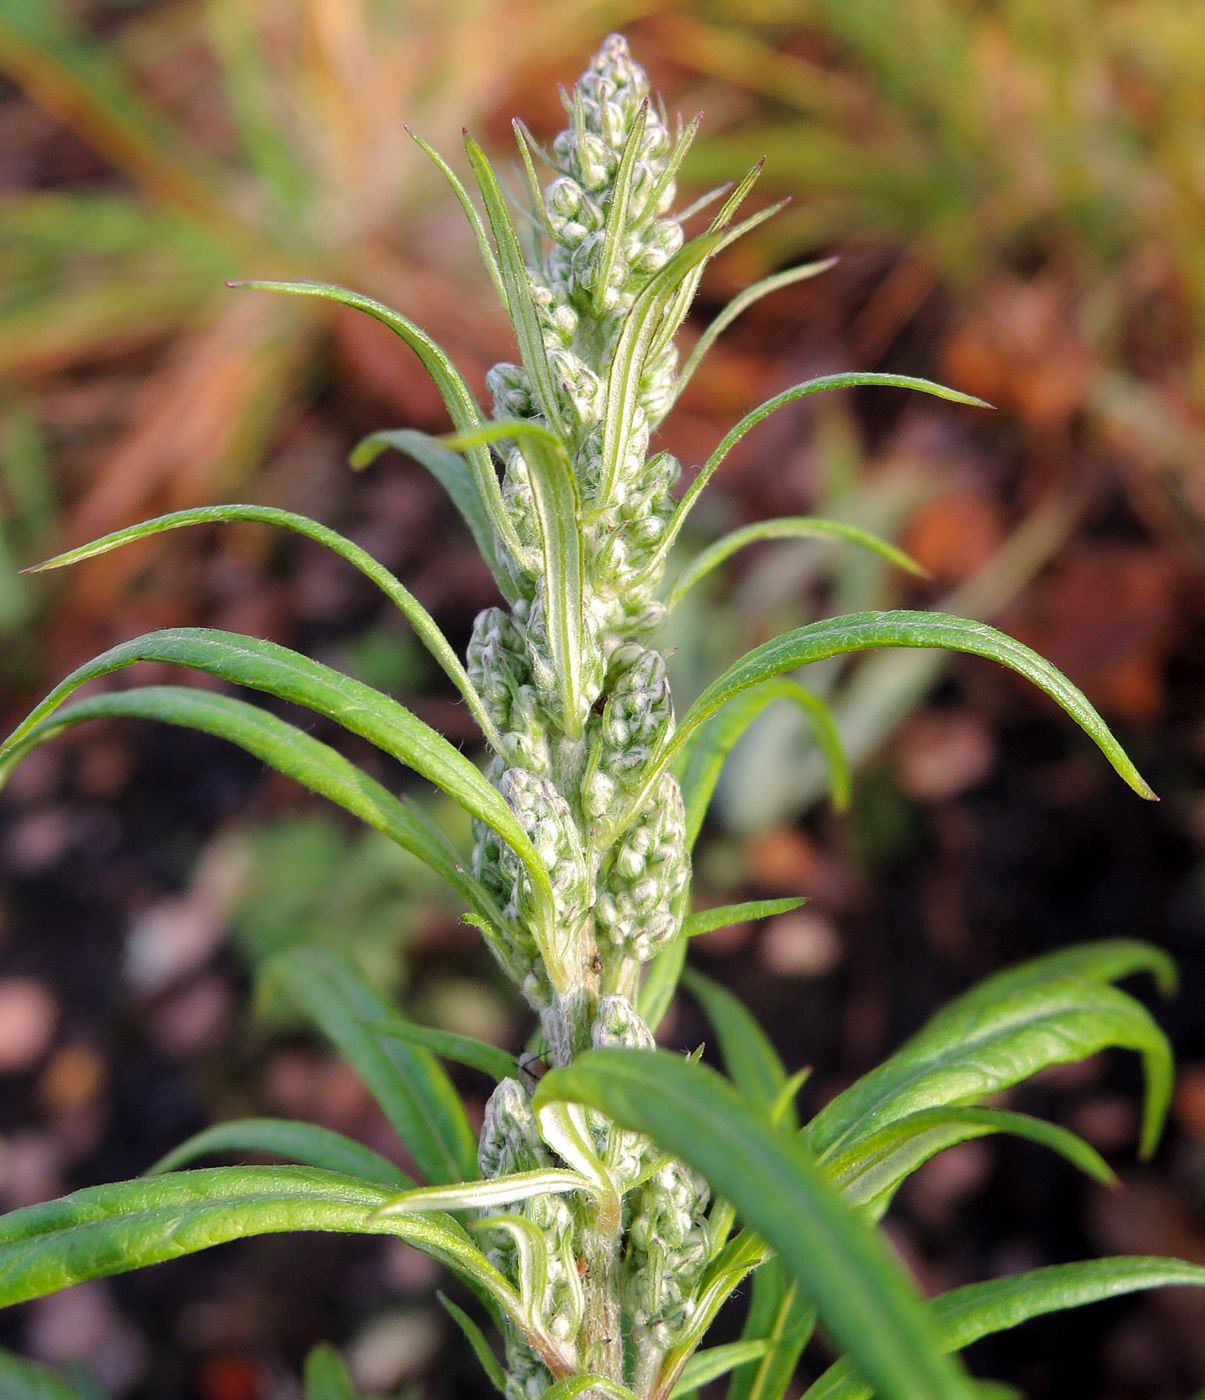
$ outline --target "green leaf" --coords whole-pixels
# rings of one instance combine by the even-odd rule
[[[368,578],[404,615],[426,648],[457,688],[495,752],[500,751],[501,739],[461,662],[430,614],[390,571],[359,546],[337,532],[302,515],[271,507],[240,504],[229,504],[178,511],[141,522],[55,556],[22,572],[35,573],[60,568],[108,553],[113,549],[181,527],[219,523],[260,523],[274,525],[326,546]]]
[[[24,1302],[89,1280],[123,1273],[242,1238],[273,1233],[310,1231],[394,1236],[442,1262],[521,1326],[521,1304],[513,1289],[450,1218],[419,1216],[373,1218],[392,1193],[386,1188],[334,1173],[301,1167],[234,1167],[200,1169],[85,1189],[54,1201],[14,1211],[0,1218],[0,1307]]]
[[[682,977],[686,987],[703,1008],[717,1036],[727,1075],[749,1102],[767,1111],[776,1103],[787,1080],[787,1073],[769,1038],[748,1009],[731,993],[717,982],[689,969]],[[788,1127],[797,1128],[793,1111],[788,1114]]]
[[[327,1344],[322,1344],[313,1348],[306,1357],[303,1376],[304,1400],[359,1400],[343,1360],[335,1348]]]
[[[528,1200],[535,1196],[590,1190],[591,1183],[577,1171],[550,1168],[509,1174],[484,1180],[480,1179],[443,1186],[413,1189],[394,1196],[380,1209],[383,1214],[392,1215],[464,1210],[490,1210]]]
[[[865,372],[847,372],[817,377],[783,391],[754,409],[737,423],[722,440],[681,498],[658,548],[658,559],[664,560],[698,498],[729,453],[753,428],[778,409],[801,398],[829,390],[875,385],[910,389],[967,406],[992,407],[981,400],[929,380],[910,376]]]
[[[453,745],[392,699],[345,675],[275,643],[210,629],[178,628],[151,633],[116,646],[71,672],[31,713],[0,747],[0,775],[6,758],[36,725],[49,716],[81,685],[142,661],[165,662],[190,667],[315,711],[367,740],[415,770],[488,825],[520,855],[544,908],[544,918],[550,919],[552,900],[548,874],[532,844],[501,795]]]
[[[160,1175],[191,1163],[204,1156],[253,1153],[275,1156],[297,1164],[317,1167],[378,1185],[406,1189],[415,1184],[407,1174],[383,1156],[340,1133],[307,1122],[264,1118],[249,1118],[217,1124],[199,1132],[159,1159],[147,1172],[148,1176]]]
[[[482,419],[478,406],[464,381],[444,351],[428,336],[399,312],[367,296],[333,284],[255,280],[228,283],[235,288],[321,298],[364,312],[388,327],[415,352],[438,390],[456,430],[466,434],[480,426]],[[521,562],[527,556],[505,508],[490,454],[484,450],[473,450],[468,456],[480,498],[495,528],[516,560]]]
[[[1131,1049],[1141,1054],[1148,1084],[1142,1134],[1142,1151],[1148,1155],[1157,1141],[1170,1097],[1172,1062],[1168,1043],[1145,1009],[1135,1000],[1111,987],[1068,978],[1018,990],[986,1005],[979,997],[956,1001],[931,1020],[893,1056],[826,1105],[805,1130],[806,1139],[821,1161],[829,1161],[893,1122],[919,1110],[974,1102],[1023,1080],[1049,1065],[1080,1061],[1108,1047]]]
[[[388,1019],[372,1024],[369,1028],[382,1035],[424,1048],[447,1060],[462,1064],[479,1071],[499,1082],[516,1074],[517,1064],[515,1057],[492,1045],[474,1038],[413,1022],[394,1014]]]
[[[779,1258],[771,1258],[754,1275],[749,1311],[743,1335],[747,1338],[764,1338],[768,1349],[758,1365],[735,1374],[728,1390],[728,1400],[779,1400],[792,1380],[804,1349],[814,1330],[815,1311],[800,1294],[798,1287],[787,1275]]]
[[[811,278],[831,269],[840,259],[829,257],[771,275],[749,286],[730,301],[708,326],[692,350],[678,376],[675,398],[680,396],[701,362],[719,337],[744,311],[767,295],[797,282]]]
[[[505,1373],[482,1331],[469,1315],[454,1302],[441,1292],[437,1290],[436,1297],[463,1334],[491,1384],[504,1397],[507,1393]]]
[[[566,435],[566,427],[560,412],[556,390],[531,289],[528,269],[498,181],[481,148],[466,131],[464,146],[485,205],[486,215],[494,237],[507,309],[524,366],[529,376],[536,399],[548,424],[563,441]]]
[[[594,314],[600,317],[606,308],[606,295],[617,256],[627,229],[633,173],[643,138],[649,107],[647,96],[642,103],[625,142],[609,197],[602,249],[595,269],[592,298]]]
[[[791,1136],[773,1128],[716,1072],[661,1052],[606,1050],[585,1053],[569,1067],[552,1071],[539,1083],[535,1106],[568,1099],[601,1110],[625,1128],[643,1133],[702,1173],[719,1195],[731,1201],[752,1229],[777,1250],[814,1305],[828,1334],[888,1400],[940,1400],[969,1393],[962,1372],[941,1360],[933,1323],[898,1264],[872,1230],[842,1206],[806,1150]]]
[[[667,607],[672,611],[687,593],[709,574],[746,546],[763,541],[790,539],[831,539],[855,545],[915,575],[924,575],[925,571],[911,556],[873,533],[843,522],[816,517],[782,517],[755,523],[730,532],[700,552],[676,579],[666,598]]]
[[[421,860],[484,917],[497,920],[502,917],[492,896],[468,872],[466,862],[422,810],[412,803],[397,797],[334,750],[299,728],[243,700],[196,689],[150,686],[102,695],[65,708],[32,729],[0,757],[0,780],[28,751],[77,724],[100,718],[139,718],[163,722],[209,734],[233,744],[363,821]]]
[[[352,452],[349,461],[354,470],[361,470],[372,464],[385,451],[394,449],[410,457],[429,472],[441,485],[464,520],[501,593],[512,605],[520,596],[499,554],[499,541],[490,514],[483,501],[474,472],[464,457],[448,449],[441,439],[415,429],[382,430],[363,439]]]
[[[541,533],[543,564],[541,578],[549,644],[561,694],[563,728],[570,739],[579,739],[590,706],[583,694],[583,663],[584,641],[582,551],[578,491],[572,468],[559,438],[541,425],[524,420],[509,420],[492,423],[472,436],[452,439],[448,445],[455,448],[509,438],[517,441],[526,463]]]
[[[694,912],[683,923],[682,936],[686,938],[701,936],[726,927],[767,918],[795,910],[807,903],[807,899],[800,897],[757,900],[708,908]]]
[[[697,1352],[686,1362],[681,1375],[671,1392],[671,1400],[684,1395],[716,1380],[736,1369],[764,1356],[770,1346],[766,1340],[751,1339],[738,1341],[710,1348]]]
[[[1147,973],[1153,977],[1159,991],[1166,997],[1175,993],[1178,983],[1177,969],[1173,959],[1161,949],[1139,940],[1114,939],[1093,941],[1070,946],[999,971],[961,994],[954,1005],[963,1011],[991,1005],[1001,998],[1067,978],[1076,978],[1095,983],[1112,983],[1138,973]]]
[[[1029,1319],[1148,1289],[1181,1286],[1205,1287],[1205,1268],[1176,1260],[1151,1257],[1118,1257],[1059,1265],[963,1287],[935,1298],[931,1305],[941,1328],[943,1343],[948,1351],[959,1351],[983,1337],[1011,1329]],[[832,1366],[806,1393],[802,1400],[868,1400],[875,1392],[853,1376],[844,1361]]]
[[[90,1400],[82,1391],[76,1389],[51,1370],[7,1352],[0,1351],[0,1394],[7,1400]]]
[[[326,949],[295,948],[277,956],[264,973],[267,988],[282,987],[291,1002],[333,1043],[365,1084],[428,1181],[439,1185],[476,1177],[476,1140],[462,1105],[446,1073],[429,1052],[377,1033],[370,1024],[388,1019],[393,1009],[353,962]]]
[[[798,709],[809,727],[826,764],[833,803],[838,810],[847,809],[851,787],[850,771],[834,716],[827,705],[792,678],[776,675],[733,699],[699,728],[680,752],[676,767],[683,795],[688,849],[694,849],[726,760],[741,738],[769,706],[784,700]]]
[[[1126,783],[1143,798],[1155,799],[1152,791],[1083,693],[1047,661],[1018,641],[982,623],[941,614],[902,610],[853,614],[816,622],[782,635],[755,648],[706,688],[685,716],[650,775],[649,785],[685,745],[693,732],[733,698],[772,677],[833,656],[887,647],[939,648],[981,656],[1017,671],[1057,702],[1090,736]]]
[[[470,225],[482,259],[502,305],[506,305],[506,293],[498,263],[490,244],[480,215],[460,179],[439,153],[418,135],[406,127],[407,132],[418,146],[434,163],[450,186]]]
[[[1078,1136],[1062,1128],[1022,1114],[988,1108],[954,1107],[918,1110],[857,1141],[856,1145],[826,1163],[833,1181],[850,1203],[867,1206],[875,1217],[885,1211],[898,1188],[909,1175],[937,1155],[958,1143],[1002,1132],[1035,1142],[1058,1153],[1104,1186],[1117,1186],[1116,1177],[1102,1157]]]

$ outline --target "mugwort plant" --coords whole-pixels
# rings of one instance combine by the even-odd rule
[[[950,648],[1011,667],[1062,705],[1139,797],[1154,795],[1083,694],[1032,650],[981,623],[916,611],[869,612],[814,621],[753,648],[676,717],[656,636],[667,613],[702,578],[750,542],[821,535],[910,564],[891,546],[849,525],[802,516],[768,521],[717,540],[665,582],[672,550],[701,493],[737,442],[775,410],[818,392],[877,383],[977,403],[927,380],[871,373],[833,374],[791,387],[745,415],[678,496],[679,463],[649,442],[715,338],[755,299],[823,267],[816,263],[768,278],[735,297],[681,363],[675,341],[709,259],[776,212],[742,213],[759,171],[677,213],[675,177],[697,124],[671,126],[621,36],[609,37],[565,102],[569,123],[546,150],[515,123],[528,203],[517,222],[482,148],[466,133],[465,152],[481,208],[448,164],[416,137],[452,186],[513,329],[519,357],[490,371],[488,417],[434,341],[396,310],[336,285],[258,282],[246,288],[331,300],[375,316],[414,350],[440,392],[454,431],[439,439],[406,429],[375,434],[355,451],[357,467],[397,448],[444,485],[488,562],[502,601],[478,616],[464,663],[404,584],[354,543],[311,519],[267,506],[233,505],[176,512],[118,532],[39,566],[60,568],[165,531],[218,520],[269,523],[324,545],[371,580],[400,610],[475,716],[489,755],[484,771],[388,695],[272,642],[200,628],[163,629],[113,647],[67,676],[3,744],[3,771],[61,731],[93,718],[137,715],[224,737],[384,833],[443,877],[530,1008],[551,1070],[536,1085],[502,1049],[405,1021],[352,964],[328,949],[285,952],[269,976],[352,1063],[396,1130],[423,1182],[352,1140],[306,1123],[257,1119],[212,1126],[134,1181],[90,1188],[0,1219],[0,1301],[8,1304],[250,1235],[297,1230],[393,1235],[442,1262],[467,1285],[503,1338],[500,1362],[477,1321],[450,1300],[446,1306],[506,1400],[671,1400],[730,1373],[730,1400],[779,1400],[817,1328],[841,1357],[807,1392],[807,1400],[945,1400],[986,1393],[955,1357],[967,1344],[1033,1316],[1156,1285],[1205,1282],[1205,1271],[1170,1259],[1122,1258],[1041,1269],[922,1300],[875,1228],[903,1180],[953,1144],[1002,1132],[1036,1141],[1106,1184],[1113,1174],[1093,1149],[1069,1131],[984,1102],[1041,1069],[1121,1046],[1140,1055],[1147,1078],[1141,1149],[1154,1149],[1168,1104],[1172,1060],[1149,1012],[1113,984],[1144,969],[1167,988],[1175,975],[1165,955],[1138,942],[1087,943],[1001,973],[949,1005],[890,1058],[804,1122],[795,1103],[805,1076],[788,1074],[753,1018],[719,985],[685,973],[709,1017],[729,1076],[654,1045],[654,1034],[678,987],[690,938],[800,903],[776,900],[692,912],[690,857],[727,752],[765,707],[784,699],[802,708],[841,790],[847,779],[832,717],[795,676],[812,662],[879,647]],[[63,707],[82,685],[143,661],[175,664],[306,709],[374,745],[454,799],[474,820],[472,855],[457,849],[427,815],[300,727],[229,693],[164,686],[111,691]],[[478,1139],[440,1059],[463,1062],[496,1081]],[[743,1338],[704,1348],[710,1324],[752,1275]],[[311,1400],[353,1393],[336,1357],[322,1349],[306,1371]],[[202,1155],[255,1153],[294,1165],[191,1168]],[[683,224],[708,204],[719,207],[706,230],[688,239]]]

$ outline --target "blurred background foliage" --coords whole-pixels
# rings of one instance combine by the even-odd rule
[[[384,330],[322,304],[229,292],[225,279],[258,275],[342,281],[394,303],[436,335],[475,385],[510,349],[459,210],[403,122],[456,163],[465,122],[506,162],[512,113],[545,135],[561,121],[556,97],[606,30],[624,26],[672,109],[707,115],[684,176],[691,196],[767,155],[764,190],[793,204],[710,272],[689,336],[739,288],[780,267],[834,253],[838,266],[756,305],[707,356],[664,437],[689,470],[749,406],[812,374],[858,367],[933,375],[996,403],[990,416],[878,390],[780,412],[742,443],[692,521],[697,541],[765,514],[827,513],[901,539],[931,575],[921,582],[821,543],[765,544],[706,581],[675,614],[669,640],[679,705],[740,650],[813,614],[903,603],[991,617],[1063,666],[1116,724],[1166,801],[1139,811],[1041,702],[989,672],[922,652],[814,669],[861,771],[852,812],[838,818],[824,802],[823,772],[795,713],[773,707],[733,754],[698,865],[701,898],[808,893],[805,910],[710,938],[696,953],[756,1006],[792,1063],[814,1063],[817,1101],[885,1053],[945,996],[994,966],[1078,937],[1144,934],[1180,956],[1189,991],[1166,1015],[1184,1061],[1173,1136],[1154,1168],[1132,1168],[1133,1084],[1111,1063],[1028,1091],[1107,1153],[1128,1181],[1123,1210],[1017,1148],[966,1147],[901,1200],[895,1239],[929,1288],[1109,1248],[1205,1258],[1205,664],[1205,7],[1197,0],[630,0],[3,0],[0,35],[0,712],[11,717],[50,678],[121,636],[191,621],[272,636],[388,687],[457,742],[474,744],[469,718],[368,588],[310,548],[248,528],[186,532],[34,582],[14,570],[59,547],[164,510],[228,499],[266,500],[338,525],[402,575],[459,646],[492,592],[488,575],[432,482],[394,460],[355,480],[342,464],[352,443],[380,426],[444,427],[435,393]],[[472,932],[403,855],[347,828],[249,761],[197,736],[115,727],[80,731],[19,770],[0,812],[0,1195],[8,1205],[137,1171],[205,1120],[254,1112],[313,1118],[397,1152],[352,1077],[286,1024],[247,1015],[253,967],[284,940],[339,940],[431,1022],[519,1046],[525,1031]],[[430,1371],[441,1337],[425,1268],[403,1252],[311,1240],[268,1243],[49,1299],[0,1322],[0,1338],[52,1361],[82,1360],[119,1396],[287,1400],[300,1353],[326,1335],[346,1346],[362,1385],[384,1391],[425,1375],[426,1394],[469,1394],[472,1370],[457,1357]],[[1032,1394],[1135,1400],[1185,1393],[1205,1375],[1205,1316],[1173,1293],[1021,1335],[981,1361]],[[696,1044],[702,1025],[687,1003],[667,1026],[669,1044]]]

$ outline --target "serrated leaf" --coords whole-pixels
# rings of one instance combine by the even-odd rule
[[[963,1287],[935,1298],[931,1305],[940,1326],[943,1344],[950,1351],[959,1351],[984,1337],[1011,1329],[1029,1319],[1152,1288],[1180,1286],[1205,1287],[1205,1268],[1176,1260],[1151,1257],[1118,1257],[1059,1265]],[[852,1376],[849,1366],[841,1361],[829,1369],[805,1394],[802,1400],[868,1400],[875,1392]]]
[[[687,593],[709,574],[741,550],[753,544],[765,541],[809,539],[834,540],[861,548],[914,575],[924,575],[924,570],[910,555],[871,532],[844,522],[815,517],[782,517],[758,522],[729,532],[696,555],[675,580],[666,597],[666,605],[672,611]]]
[[[831,657],[887,647],[936,648],[971,654],[998,662],[1025,677],[1059,704],[1095,742],[1124,781],[1143,798],[1154,799],[1153,792],[1084,694],[1044,658],[1014,639],[982,623],[942,614],[902,610],[852,614],[813,623],[779,636],[753,649],[706,688],[689,710],[652,770],[644,792],[684,747],[693,732],[732,699],[773,677]]]
[[[774,1129],[716,1072],[658,1051],[605,1050],[585,1053],[571,1065],[547,1074],[535,1092],[535,1108],[564,1099],[590,1105],[626,1128],[643,1133],[702,1173],[718,1194],[731,1202],[755,1231],[777,1250],[815,1306],[827,1333],[888,1400],[937,1400],[968,1395],[964,1376],[940,1357],[933,1324],[899,1266],[876,1235],[840,1203],[809,1154],[793,1136]]]
[[[355,471],[369,467],[385,450],[396,450],[410,457],[429,472],[442,486],[465,522],[501,593],[513,605],[520,596],[509,571],[499,555],[499,538],[482,498],[473,470],[463,456],[450,450],[441,439],[416,429],[381,430],[360,441],[350,455],[349,462]]]
[[[678,1400],[686,1394],[725,1376],[734,1370],[764,1356],[770,1346],[766,1340],[747,1339],[717,1346],[696,1352],[686,1363],[679,1378],[670,1394],[672,1400]]]
[[[708,908],[694,912],[683,922],[682,933],[683,938],[698,937],[726,927],[760,920],[796,910],[808,902],[803,897],[783,898],[757,900]]]
[[[505,1373],[482,1331],[469,1315],[454,1302],[438,1290],[435,1296],[463,1334],[491,1384],[504,1397],[507,1393]]]
[[[964,1141],[1000,1133],[1013,1135],[1052,1149],[1104,1186],[1116,1186],[1116,1177],[1102,1157],[1081,1138],[1061,1127],[1018,1113],[989,1108],[955,1107],[918,1110],[859,1140],[855,1146],[826,1163],[833,1181],[849,1202],[867,1207],[876,1217],[886,1210],[899,1186],[913,1172],[940,1153]]]
[[[335,1348],[327,1344],[322,1344],[313,1348],[306,1357],[303,1376],[304,1400],[359,1400],[343,1360]]]
[[[457,432],[471,432],[483,423],[480,410],[463,379],[446,354],[429,336],[397,311],[367,296],[333,284],[255,280],[229,283],[234,288],[320,298],[364,312],[388,327],[415,352],[438,390]],[[491,458],[486,450],[473,450],[468,456],[478,493],[491,522],[516,560],[524,560],[526,554],[505,508]]]
[[[803,1131],[807,1141],[822,1162],[830,1161],[884,1127],[916,1111],[942,1106],[970,1104],[1028,1078],[1046,1066],[1083,1060],[1106,1048],[1128,1048],[1141,1054],[1148,1083],[1142,1134],[1143,1153],[1153,1151],[1170,1099],[1172,1064],[1168,1042],[1145,1009],[1133,999],[1111,987],[1068,978],[1014,991],[987,1005],[973,993],[966,1003],[959,999],[941,1012],[889,1059],[830,1102]]]
[[[318,712],[413,768],[496,832],[522,859],[543,908],[543,917],[550,921],[552,902],[548,873],[534,847],[501,795],[453,745],[392,699],[352,678],[275,643],[211,629],[179,628],[150,633],[113,647],[72,672],[52,690],[0,747],[0,775],[6,770],[7,758],[37,724],[51,715],[81,685],[142,661],[158,661],[189,667]]]
[[[421,860],[483,917],[499,920],[502,916],[489,892],[469,874],[466,862],[419,807],[395,796],[329,746],[283,720],[243,700],[199,690],[165,686],[145,687],[102,695],[65,708],[32,729],[0,757],[0,780],[29,750],[52,739],[71,726],[100,718],[139,718],[172,724],[212,735],[233,744],[360,819]]]
[[[560,688],[563,728],[570,739],[579,738],[590,705],[583,696],[583,663],[584,641],[582,547],[578,491],[570,462],[558,437],[537,423],[521,420],[509,420],[492,423],[474,435],[448,441],[453,448],[511,438],[517,442],[526,463],[541,535],[543,563],[543,598],[551,653]]]
[[[729,453],[752,429],[778,409],[799,399],[824,391],[872,385],[910,389],[960,404],[979,407],[992,407],[981,400],[929,380],[910,376],[865,372],[847,372],[816,377],[781,392],[757,407],[738,422],[725,436],[683,494],[658,547],[658,560],[665,559],[699,497]]]
[[[372,1024],[370,1028],[379,1034],[422,1047],[445,1059],[476,1069],[498,1082],[515,1075],[517,1068],[516,1058],[493,1045],[474,1038],[413,1022],[394,1014],[388,1019]]]
[[[848,806],[851,787],[850,770],[835,719],[828,706],[799,683],[787,676],[775,676],[736,696],[698,728],[680,752],[675,767],[680,783],[686,815],[687,848],[694,849],[726,760],[746,732],[768,707],[783,700],[800,711],[826,764],[833,803],[839,812]]]
[[[415,1185],[411,1178],[392,1162],[371,1149],[342,1134],[320,1126],[300,1121],[263,1118],[249,1118],[217,1124],[201,1131],[163,1156],[146,1171],[148,1176],[161,1175],[191,1163],[204,1156],[253,1153],[275,1156],[296,1164],[317,1167],[381,1186],[406,1189]]]
[[[591,1189],[593,1184],[578,1172],[551,1168],[509,1174],[498,1177],[462,1182],[444,1186],[413,1189],[392,1197],[381,1209],[382,1213],[390,1215],[463,1210],[492,1210],[543,1195],[560,1194]]]
[[[0,1350],[0,1395],[5,1400],[89,1400],[91,1399],[48,1368]]]
[[[748,1101],[768,1112],[778,1099],[788,1077],[782,1062],[761,1025],[738,999],[719,983],[693,970],[687,970],[682,977],[686,988],[700,1004],[716,1034],[727,1075]],[[787,1127],[797,1128],[793,1111],[788,1116]]]
[[[281,987],[292,1003],[334,1044],[371,1093],[428,1182],[440,1184],[464,1181],[477,1175],[476,1141],[461,1101],[442,1067],[428,1051],[380,1034],[371,1025],[390,1018],[392,1007],[352,961],[327,949],[295,948],[276,956],[263,974],[266,988]]]
[[[372,1218],[391,1193],[388,1189],[339,1174],[301,1167],[232,1167],[201,1169],[89,1188],[48,1203],[16,1210],[0,1218],[0,1307],[27,1301],[96,1278],[127,1272],[239,1239],[265,1234],[301,1231],[390,1235],[443,1262],[520,1326],[523,1312],[514,1290],[451,1219],[429,1216]]]
[[[414,629],[417,636],[461,694],[482,731],[496,752],[501,748],[501,739],[461,662],[431,615],[392,573],[365,550],[336,531],[297,513],[271,507],[241,504],[227,504],[172,512],[111,533],[55,556],[22,572],[35,573],[65,567],[108,553],[114,549],[179,528],[217,523],[258,523],[276,526],[325,546],[368,578],[398,609]]]

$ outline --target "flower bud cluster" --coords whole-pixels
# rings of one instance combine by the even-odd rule
[[[691,875],[686,847],[686,820],[680,789],[672,774],[662,773],[650,801],[613,848],[605,871],[599,880],[594,909],[601,950],[606,943],[622,957],[644,963],[656,955],[678,932],[677,902]]]
[[[681,1163],[671,1160],[660,1167],[640,1190],[634,1204],[620,1287],[638,1348],[666,1350],[673,1346],[687,1329],[694,1315],[696,1290],[708,1258],[706,1210],[710,1196],[705,1181]]]

